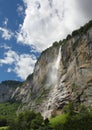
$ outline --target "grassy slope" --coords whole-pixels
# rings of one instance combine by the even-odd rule
[[[0,130],[7,130],[8,127],[0,127]]]
[[[60,115],[50,119],[50,125],[53,127],[58,124],[64,124],[66,122],[68,115],[67,114],[64,114]]]

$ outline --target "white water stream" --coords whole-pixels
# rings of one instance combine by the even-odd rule
[[[46,107],[43,113],[44,119],[46,117],[50,117],[53,110],[53,105],[55,105],[57,98],[57,94],[59,93],[58,90],[59,92],[58,87],[58,73],[59,67],[61,60],[62,57],[61,52],[62,47],[60,46],[57,58],[54,62],[51,69],[49,76],[50,84],[52,87],[51,94],[50,92],[49,98],[47,102],[45,102],[46,106]]]
[[[61,59],[61,46],[60,46],[58,54],[57,59],[56,58],[52,65],[51,69],[49,73],[49,77],[48,75],[49,79],[49,83],[52,85],[55,84],[53,85],[57,84],[58,78],[58,71]]]
[[[55,67],[57,70],[57,72],[60,64],[61,56],[61,46],[60,46],[58,55],[57,59],[55,63]]]

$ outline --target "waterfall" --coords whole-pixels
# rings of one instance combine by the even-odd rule
[[[61,47],[60,45],[58,56],[55,64],[55,68],[58,70],[60,64],[61,56]]]
[[[49,98],[47,102],[45,102],[46,106],[44,111],[43,114],[44,118],[49,117],[51,117],[51,113],[53,112],[53,109],[56,103],[57,95],[59,93],[58,90],[59,92],[58,87],[58,73],[60,62],[62,57],[61,52],[62,47],[60,45],[59,51],[57,57],[53,63],[50,69],[48,78],[49,80],[49,85],[52,86],[51,93],[49,94]]]
[[[49,82],[52,86],[52,84],[57,84],[58,78],[58,71],[61,59],[61,46],[60,46],[58,54],[57,59],[56,58],[52,65],[51,69],[49,73]]]

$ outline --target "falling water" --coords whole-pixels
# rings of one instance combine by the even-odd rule
[[[58,78],[58,71],[60,63],[61,57],[61,46],[60,46],[57,58],[53,63],[51,70],[49,74],[49,82],[52,84],[50,85],[54,84],[57,84]]]
[[[59,93],[58,86],[58,73],[61,60],[62,57],[61,52],[62,47],[60,45],[59,51],[57,56],[57,60],[56,58],[52,65],[50,70],[48,78],[49,78],[49,82],[50,88],[52,85],[51,93],[49,93],[48,97],[50,98],[45,102],[46,106],[45,105],[44,112],[42,113],[44,117],[44,118],[49,117],[50,117],[52,112],[53,112],[53,107],[54,109],[57,102],[57,97],[58,99],[57,94]]]
[[[57,94],[58,92],[58,72],[61,59],[62,55],[61,57],[61,46],[60,46],[57,58],[53,63],[51,69],[51,70],[49,74],[49,85],[52,86],[52,91],[49,96],[49,101],[48,99],[46,103],[45,101],[46,106],[45,111],[43,113],[44,119],[46,117],[50,117],[54,107],[53,108],[53,104],[55,106]]]
[[[58,70],[60,64],[61,56],[61,47],[60,45],[58,56],[55,64],[55,68]]]

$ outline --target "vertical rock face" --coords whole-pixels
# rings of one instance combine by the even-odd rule
[[[8,87],[10,86],[0,85],[0,103],[2,103],[10,100],[10,96],[13,91],[13,90]]]
[[[1,83],[0,84],[0,103],[2,103],[10,101],[13,99],[12,96],[14,93],[17,87],[21,86],[22,84],[22,82],[17,81],[13,81],[7,80],[9,81],[4,81]]]
[[[62,112],[62,108],[72,100],[75,104],[80,103],[87,105],[87,106],[92,105],[92,28],[90,27],[86,32],[80,35],[71,36],[71,37],[64,41],[57,44],[52,44],[54,45],[43,52],[42,53],[37,62],[35,65],[33,74],[28,77],[21,87],[17,87],[15,91],[13,92],[12,97],[16,99],[17,100],[22,102],[22,107],[21,105],[19,109],[23,110],[26,109],[33,109],[37,111],[41,112],[44,117],[49,117],[54,113],[58,113]]]
[[[71,101],[72,101],[76,104],[79,102],[86,105],[92,105],[92,28],[90,28],[87,32],[80,36],[78,35],[72,37],[68,40],[66,40],[66,43],[58,44],[54,46],[54,45],[48,49],[43,52],[35,65],[34,72],[31,78],[29,78],[29,81],[26,81],[24,86],[17,91],[15,95],[17,94],[17,99],[21,99],[24,106],[20,109],[33,109],[36,111],[40,111],[43,115],[45,117],[50,117],[55,111],[56,113],[61,112],[61,111],[65,104],[67,104]]]

